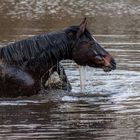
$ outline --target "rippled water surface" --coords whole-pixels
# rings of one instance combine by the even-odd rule
[[[140,15],[140,0],[87,0],[43,0],[39,1],[23,0],[4,0],[0,2],[0,46],[12,42],[38,34],[61,29],[69,25],[78,24],[83,16],[87,16],[89,21],[89,27],[91,31],[100,44],[106,48],[116,59],[118,65],[116,70],[110,73],[105,73],[101,70],[97,69],[86,68],[87,72],[87,79],[85,92],[80,92],[80,80],[78,67],[74,62],[68,61],[62,62],[65,68],[73,88],[72,92],[67,92],[59,90],[55,91],[55,90],[46,91],[42,94],[30,97],[21,97],[14,99],[0,99],[0,139],[4,140],[41,139],[77,139],[118,140],[140,140]]]

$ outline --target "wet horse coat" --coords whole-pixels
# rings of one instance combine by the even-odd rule
[[[0,96],[3,97],[29,96],[38,93],[42,86],[41,83],[45,83],[45,81],[49,78],[50,74],[56,71],[60,74],[60,67],[59,62],[62,60],[69,59],[73,60],[78,64],[83,65],[87,65],[93,67],[103,68],[106,72],[116,68],[116,64],[114,60],[111,55],[102,48],[91,35],[89,31],[86,29],[87,21],[85,18],[80,25],[76,26],[72,26],[64,30],[57,32],[52,32],[47,34],[35,36],[34,37],[19,41],[1,48],[0,49]],[[68,81],[63,68],[63,71],[64,76],[61,81],[64,81],[64,86]],[[69,87],[70,89],[70,84]]]
[[[20,96],[24,95],[29,96],[33,94],[35,94],[40,90],[41,86],[41,79],[44,75],[45,78],[44,83],[48,78],[50,73],[53,73],[53,71],[58,71],[58,74],[60,70],[59,68],[61,67],[58,63],[60,60],[71,57],[69,51],[69,44],[67,44],[68,41],[64,33],[65,32],[53,32],[55,33],[51,33],[37,36],[17,42],[6,46],[7,47],[0,48],[0,56],[1,60],[0,69],[0,84],[1,86],[0,91],[0,95],[5,96]],[[65,77],[64,77],[63,81],[67,82],[67,78]],[[65,76],[63,69],[62,70]],[[7,89],[8,86],[9,92]],[[14,90],[17,89],[19,90]]]

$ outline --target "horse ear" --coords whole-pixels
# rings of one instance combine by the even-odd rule
[[[77,33],[77,38],[79,38],[84,32],[86,28],[87,24],[87,18],[84,18],[81,23],[80,23],[78,32]]]

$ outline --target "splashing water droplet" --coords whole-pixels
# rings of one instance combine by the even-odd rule
[[[86,77],[86,67],[84,66],[79,66],[80,78],[80,84],[81,92],[84,92],[85,91],[85,87]]]

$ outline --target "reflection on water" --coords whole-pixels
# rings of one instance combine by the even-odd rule
[[[58,91],[45,91],[43,94],[26,98],[20,97],[16,99],[0,99],[0,139],[12,140],[17,139],[80,139],[117,140],[136,140],[140,139],[140,93],[139,89],[140,85],[140,28],[140,19],[139,15],[140,11],[140,7],[139,0],[117,0],[87,0],[43,0],[39,1],[21,0],[4,0],[0,2],[0,46],[7,43],[34,35],[50,31],[58,30],[72,24],[77,24],[83,16],[87,16],[89,20],[89,29],[93,32],[96,39],[115,57],[118,64],[118,69],[110,73],[105,74],[102,70],[87,68],[87,73],[86,92],[80,93],[80,80],[78,66],[74,63],[70,61],[66,61],[62,62],[66,69],[67,74],[69,78],[73,88],[72,92],[68,93],[60,90]]]

